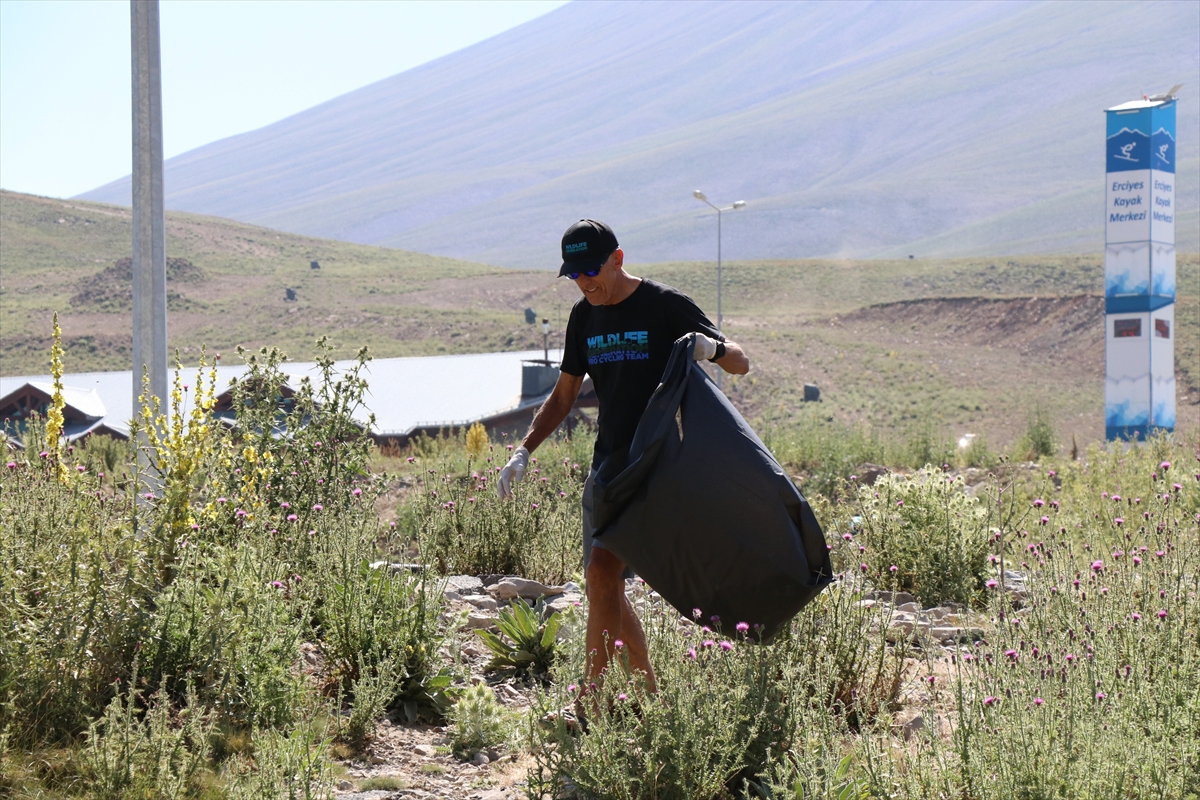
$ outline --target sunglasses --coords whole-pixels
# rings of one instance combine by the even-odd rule
[[[597,269],[581,272],[572,272],[566,273],[566,277],[572,280],[576,280],[582,275],[589,277],[595,277],[599,275],[602,268],[597,268]]]

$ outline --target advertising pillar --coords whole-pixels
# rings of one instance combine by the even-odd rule
[[[1174,96],[1168,95],[1123,104],[1107,110],[1105,295],[1106,359],[1105,398],[1106,436],[1108,440],[1144,439],[1153,430],[1173,430],[1175,425],[1174,329],[1175,279],[1175,154],[1176,106]]]

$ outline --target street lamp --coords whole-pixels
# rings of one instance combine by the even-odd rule
[[[550,361],[548,357],[548,337],[550,330],[550,324],[548,318],[543,318],[542,323],[542,329],[544,340],[544,362],[546,366],[550,366]]]
[[[729,207],[722,208],[710,202],[702,190],[697,189],[692,193],[695,198],[705,203],[718,212],[718,253],[717,276],[717,300],[718,330],[722,330],[723,325],[722,302],[722,270],[721,247],[721,215],[723,211],[740,210],[746,206],[745,201],[740,200],[735,202]]]
[[[717,276],[717,329],[723,333],[722,292],[722,270],[721,247],[721,215],[723,211],[739,210],[745,207],[746,203],[742,200],[736,201],[729,207],[722,208],[712,204],[701,190],[697,189],[692,193],[695,198],[705,203],[718,212],[718,253]],[[722,369],[717,369],[717,383],[719,389],[722,384]]]

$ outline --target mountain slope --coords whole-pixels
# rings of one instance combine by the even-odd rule
[[[947,255],[966,252],[1097,251],[1103,243],[1103,107],[1195,77],[1200,71],[1200,6],[1189,3],[573,3],[485,42],[322,104],[265,128],[205,146],[167,162],[168,207],[224,216],[291,231],[516,266],[552,266],[561,229],[584,214],[611,221],[635,261],[712,258],[713,222],[689,193],[698,185],[722,203],[745,198],[751,205],[725,225],[727,255],[734,257]],[[1194,177],[1200,169],[1200,109],[1193,84],[1181,97],[1179,109],[1179,246],[1200,248],[1200,197]],[[127,178],[84,195],[105,202],[130,202]]]

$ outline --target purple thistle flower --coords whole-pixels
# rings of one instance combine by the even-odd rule
[[[1112,494],[1111,499],[1115,502],[1120,502],[1121,498],[1121,496],[1117,494]]]
[[[998,582],[993,579],[989,579],[985,584],[988,589],[994,589],[998,587]]]
[[[1119,526],[1123,525],[1124,521],[1124,519],[1120,517],[1118,517],[1114,519],[1114,521],[1115,525]]]
[[[1042,516],[1039,521],[1039,524],[1045,526],[1050,520],[1048,516]]]
[[[733,644],[728,641],[722,641],[719,646],[722,650],[727,652],[733,649]]]
[[[1037,698],[1034,698],[1033,702],[1035,706],[1041,706],[1044,702],[1043,698],[1039,697],[1035,697]]]
[[[616,639],[613,643],[615,648],[618,650],[622,649],[624,646],[624,642],[620,639]]]
[[[627,696],[625,693],[621,693],[619,694],[618,695],[618,700],[623,702],[627,700]]]
[[[866,573],[869,569],[867,564],[864,563],[860,565],[860,568],[862,572]]]
[[[286,509],[290,508],[290,504],[286,501],[281,501],[280,506],[281,508],[286,510]]]
[[[294,522],[298,521],[298,516],[295,514],[289,514],[286,519],[290,522]]]
[[[1162,461],[1159,468],[1163,471],[1169,470],[1172,464],[1168,461]]]
[[[1036,508],[1040,508],[1045,505],[1045,501],[1043,499],[1039,498],[1033,501],[1033,506]]]
[[[694,619],[698,619],[702,616],[702,612],[700,608],[693,608],[692,613]]]
[[[716,644],[712,639],[702,641],[702,647],[707,648],[711,648]]]
[[[1092,563],[1091,568],[1094,572],[1100,573],[1104,569],[1104,565],[1101,560],[1097,560]]]
[[[894,565],[890,565],[892,566],[889,566],[889,571],[894,574],[898,571],[898,566]]]
[[[689,658],[694,661],[697,657],[696,651],[694,647],[689,647],[687,653]]]
[[[313,505],[312,510],[316,512],[319,512],[323,510],[323,505],[319,503]]]
[[[227,498],[223,497],[218,497],[216,502],[221,505],[223,505],[227,503],[228,502]]]
[[[1162,609],[1156,613],[1160,620],[1165,619],[1168,615],[1167,609]]]
[[[1099,690],[1095,696],[1097,701],[1104,701],[1107,696],[1105,692]]]
[[[17,464],[13,461],[9,461],[8,463],[7,461],[6,467],[10,470],[12,470],[16,468]]]
[[[997,702],[997,697],[988,695],[984,698],[983,703],[985,707],[989,707],[993,705]]]
[[[353,497],[358,497],[362,495],[362,489],[360,488],[355,488],[352,492]]]
[[[736,626],[736,631],[743,633],[747,632],[749,629],[749,625],[745,622],[739,622]]]
[[[1135,621],[1140,621],[1141,617],[1140,613],[1136,612],[1131,613],[1131,618]]]
[[[284,589],[284,585],[281,581],[275,580],[270,583],[271,586],[275,588],[280,590]]]

